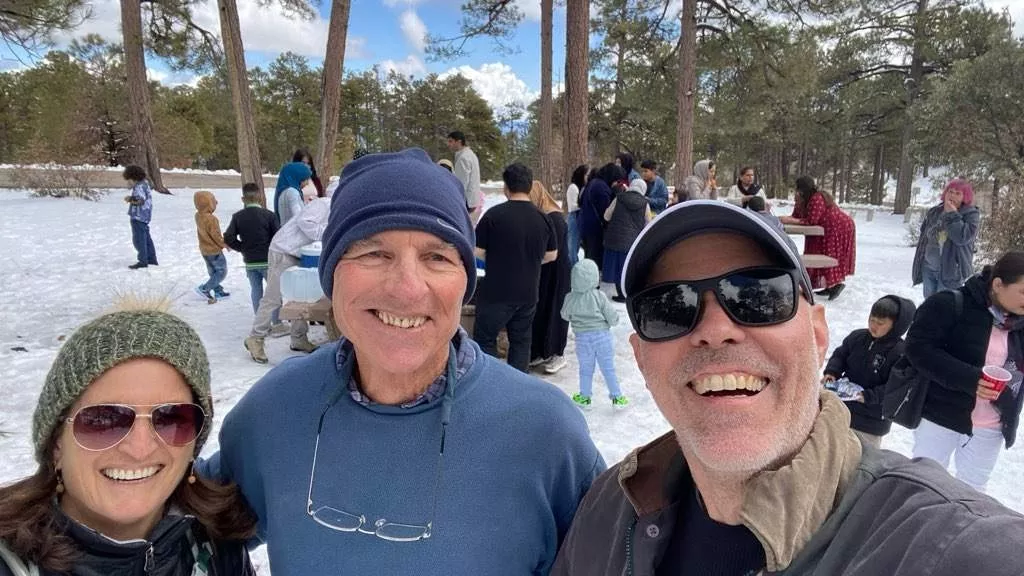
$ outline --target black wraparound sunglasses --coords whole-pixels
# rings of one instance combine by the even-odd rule
[[[798,282],[798,271],[774,267],[753,267],[733,271],[717,277],[691,281],[671,281],[650,286],[628,297],[627,309],[632,325],[641,339],[654,342],[672,340],[686,335],[696,327],[703,313],[703,293],[710,290],[731,320],[742,326],[767,326],[785,322],[793,318],[797,310]]]

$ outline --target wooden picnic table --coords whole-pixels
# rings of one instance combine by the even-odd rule
[[[787,234],[810,236],[824,236],[825,232],[823,226],[811,226],[803,225],[785,224],[784,229]]]

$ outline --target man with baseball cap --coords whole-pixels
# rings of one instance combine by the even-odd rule
[[[332,300],[334,317],[344,337],[308,356],[284,362],[255,384],[227,416],[220,433],[220,450],[205,470],[238,484],[259,518],[258,536],[266,542],[274,574],[310,576],[346,574],[507,575],[547,574],[582,496],[606,465],[589,437],[585,420],[564,393],[483,353],[460,326],[461,308],[475,290],[474,234],[459,181],[418,148],[395,153],[365,155],[346,166],[332,201],[319,269],[323,290]]]
[[[849,428],[849,412],[836,396],[819,388],[819,372],[829,341],[823,306],[816,304],[807,274],[792,240],[756,213],[716,201],[690,201],[667,209],[640,234],[629,252],[622,277],[629,315],[636,332],[629,338],[646,385],[673,430],[634,452],[595,481],[580,507],[551,574],[566,575],[749,575],[767,573],[835,575],[1018,575],[1024,561],[1024,518],[955,480],[929,460],[911,461],[897,454],[862,445]]]

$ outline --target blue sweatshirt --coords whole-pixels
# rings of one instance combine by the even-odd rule
[[[254,385],[225,419],[220,433],[220,452],[203,465],[207,473],[237,482],[259,517],[259,537],[266,541],[274,576],[309,576],[346,574],[547,575],[583,495],[606,465],[590,438],[584,418],[560,390],[483,354],[468,337],[460,345],[474,347],[475,361],[455,383],[436,509],[430,519],[440,445],[442,399],[434,399],[411,408],[357,403],[343,379],[352,355],[339,355],[339,342],[324,346],[308,357],[285,361]],[[409,524],[434,523],[431,538],[414,542],[392,542],[364,533],[334,531],[319,524],[306,511],[318,421],[330,398],[345,390],[324,417],[312,494],[313,510],[326,506],[366,517],[370,530],[377,519]]]

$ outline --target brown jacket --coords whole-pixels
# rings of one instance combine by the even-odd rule
[[[961,576],[969,573],[990,576],[1019,576],[1024,565],[1024,548],[1011,544],[1024,541],[1024,518],[955,480],[930,460],[911,461],[895,453],[862,447],[849,428],[849,412],[832,393],[821,394],[821,410],[807,442],[786,466],[754,476],[747,484],[741,511],[742,521],[761,542],[767,558],[763,573],[794,575],[847,576]],[[637,450],[597,479],[583,500],[554,565],[551,576],[618,576],[622,575],[653,576],[671,538],[679,505],[672,497],[683,491],[666,489],[673,482],[693,483],[673,432]]]
[[[216,204],[216,200],[213,194],[207,191],[197,191],[194,195],[194,202],[196,210],[195,219],[200,252],[204,256],[218,255],[226,247],[220,227],[218,218],[213,214]]]

